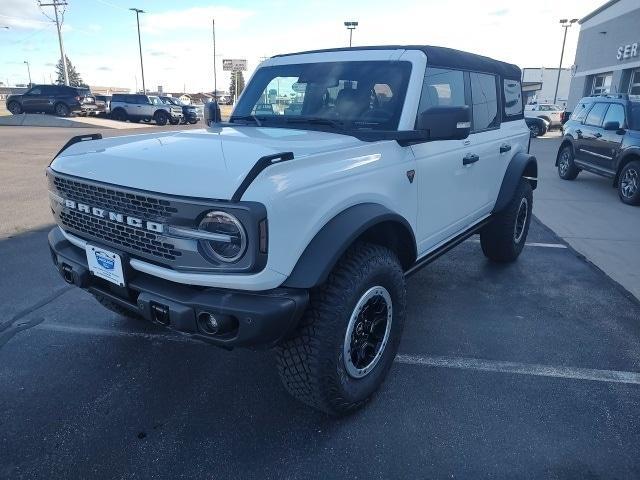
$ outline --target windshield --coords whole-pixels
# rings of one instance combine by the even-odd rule
[[[155,105],[161,105],[164,103],[158,98],[160,97],[153,96],[149,96],[149,98],[152,104]]]
[[[162,97],[162,100],[166,103],[178,106],[182,106],[182,103],[178,100],[172,97]]]
[[[325,124],[333,128],[352,129],[397,130],[411,69],[410,62],[390,61],[351,61],[285,65],[262,68],[258,70],[245,90],[230,121],[255,117],[270,126],[286,125]]]

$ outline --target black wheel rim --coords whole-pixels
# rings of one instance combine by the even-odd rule
[[[357,303],[350,318],[344,341],[343,350],[344,363],[348,374],[355,378],[362,378],[372,371],[382,356],[389,338],[392,321],[392,301],[389,293],[383,286],[375,286],[366,291],[361,297]]]
[[[624,198],[632,198],[637,193],[639,186],[640,180],[639,175],[635,168],[628,168],[625,172],[620,182],[620,190]]]
[[[516,217],[514,229],[514,242],[518,243],[522,240],[524,233],[528,216],[529,205],[527,197],[523,197],[521,200]]]

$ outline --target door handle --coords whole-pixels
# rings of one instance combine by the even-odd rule
[[[599,138],[602,137],[602,134],[598,132],[597,131],[594,135],[595,138]]]
[[[476,162],[480,159],[478,155],[474,154],[467,154],[463,159],[463,165],[466,165],[471,164]]]
[[[500,147],[500,153],[505,153],[511,150],[511,148],[512,148],[510,144],[502,144]]]

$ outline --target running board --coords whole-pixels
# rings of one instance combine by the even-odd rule
[[[492,217],[490,216],[469,228],[449,241],[430,252],[419,260],[410,268],[405,273],[405,277],[409,277],[416,273],[421,269],[452,249],[467,239],[481,230],[485,226],[492,221]]]

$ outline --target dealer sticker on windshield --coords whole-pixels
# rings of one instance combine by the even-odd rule
[[[125,284],[122,263],[120,255],[114,253],[99,247],[87,244],[86,248],[86,252],[89,270],[96,276],[104,279],[119,286],[125,287]]]

